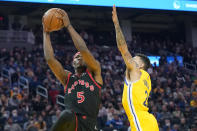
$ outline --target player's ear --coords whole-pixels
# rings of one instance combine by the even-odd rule
[[[142,69],[144,69],[145,65],[146,64],[142,63]]]
[[[145,62],[140,61],[139,63],[139,67],[140,69],[144,69],[145,64],[143,63]]]

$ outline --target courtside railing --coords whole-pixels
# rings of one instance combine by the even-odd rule
[[[44,97],[48,99],[48,92],[46,88],[40,85],[38,85],[36,89],[36,94]]]
[[[185,63],[184,64],[184,68],[189,71],[193,71],[191,72],[196,73],[197,71],[197,66],[195,64]]]
[[[12,87],[11,74],[11,73],[8,69],[4,68],[3,68],[1,73],[2,77],[6,78],[10,81],[9,82],[10,87]]]
[[[65,107],[64,100],[64,96],[60,95],[57,95],[56,98],[56,102],[57,104],[62,106]]]
[[[18,81],[18,86],[22,89],[27,89],[27,93],[29,94],[29,81],[26,77],[22,76],[21,75]]]

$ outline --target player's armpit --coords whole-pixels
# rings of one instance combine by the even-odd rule
[[[59,62],[60,61],[58,61],[54,58],[47,61],[47,62],[50,68],[56,77],[61,83],[61,84],[65,86],[66,85],[68,76],[70,72],[66,70],[64,70],[62,66]]]

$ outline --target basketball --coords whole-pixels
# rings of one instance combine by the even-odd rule
[[[45,13],[43,17],[42,21],[46,30],[46,31],[50,32],[59,30],[64,27],[64,25],[62,19],[59,19],[64,16],[61,15],[63,14],[61,14],[57,11],[62,9],[56,8],[52,8],[47,11]],[[60,18],[58,18],[59,16]]]

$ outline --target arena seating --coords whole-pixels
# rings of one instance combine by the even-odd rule
[[[31,51],[28,51],[24,48],[20,48],[16,47],[10,50],[4,49],[0,50],[1,75],[0,80],[0,130],[8,131],[12,129],[17,129],[17,131],[30,130],[37,131],[42,130],[47,131],[57,119],[64,107],[62,98],[63,94],[63,87],[57,80],[52,73],[46,63],[43,56],[42,39],[39,35],[36,37],[37,43]],[[195,83],[197,76],[194,72],[191,73],[183,67],[179,66],[176,62],[169,64],[163,59],[161,59],[159,67],[151,67],[149,70],[152,82],[152,91],[149,100],[149,112],[153,113],[157,119],[161,131],[185,131],[191,129],[195,130],[197,123],[197,83]],[[111,35],[112,40],[102,41],[105,40],[105,36],[89,35],[94,33],[90,32],[85,36],[81,33],[82,37],[86,37],[86,41],[90,50],[101,64],[102,68],[102,74],[104,82],[104,87],[102,90],[101,104],[98,117],[98,128],[103,131],[110,131],[114,130],[127,131],[129,128],[129,124],[120,100],[122,96],[125,65],[116,47],[115,36]],[[128,43],[131,53],[138,52],[140,48],[142,52],[166,56],[166,55],[161,54],[160,46],[165,47],[165,52],[169,53],[178,54],[184,57],[184,61],[197,66],[197,49],[190,47],[186,47],[184,41],[174,42],[170,40],[163,40],[161,41],[156,38],[152,40],[143,40],[143,36],[133,35],[133,41]],[[71,65],[72,57],[76,51],[69,38],[63,35],[56,35],[58,36],[52,39],[56,58],[61,62],[64,68],[73,72],[73,69]],[[172,48],[172,44],[178,45]],[[61,31],[57,33],[65,33]]]

